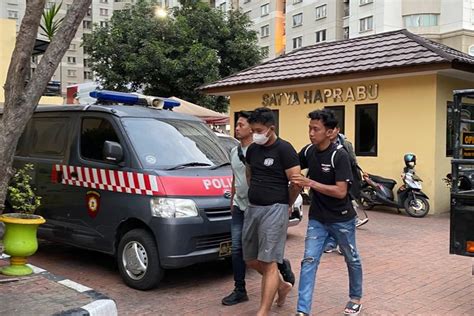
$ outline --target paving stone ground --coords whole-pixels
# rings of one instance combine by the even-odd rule
[[[474,278],[472,274],[473,258],[449,255],[449,218],[447,214],[417,219],[388,210],[369,211],[370,222],[358,231],[357,240],[363,262],[364,282],[363,315],[474,315]],[[117,302],[119,315],[252,315],[257,311],[260,292],[260,276],[252,271],[248,272],[247,285],[250,301],[230,307],[221,306],[220,300],[229,293],[233,285],[232,273],[228,263],[223,261],[197,265],[182,269],[168,271],[160,286],[156,289],[144,292],[131,289],[122,283],[113,258],[106,255],[50,243],[42,243],[38,252],[30,261],[36,265],[63,276],[103,293]],[[312,313],[319,315],[340,315],[347,300],[348,287],[347,270],[342,256],[332,253],[323,256],[318,273]],[[295,271],[299,276],[299,263],[302,259],[307,218],[299,226],[289,228],[286,255],[293,264]],[[285,306],[281,308],[275,307],[271,310],[274,315],[292,315],[295,311],[297,292],[295,288],[290,294]]]
[[[8,316],[11,315],[51,315],[86,305],[95,300],[74,290],[68,288],[41,275],[35,274],[30,276],[18,278],[14,278],[5,276],[0,276],[0,315]],[[0,267],[8,263],[4,260],[0,260]]]

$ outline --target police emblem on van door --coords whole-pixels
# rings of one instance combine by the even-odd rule
[[[88,191],[86,196],[87,210],[90,217],[95,218],[97,215],[100,209],[100,195],[98,192],[92,191]]]
[[[274,161],[274,159],[272,158],[266,158],[264,161],[264,165],[268,167],[273,165]]]

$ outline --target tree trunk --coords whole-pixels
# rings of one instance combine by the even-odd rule
[[[3,212],[8,183],[13,173],[12,164],[18,141],[27,123],[30,119],[48,83],[75,35],[77,30],[89,8],[92,0],[77,0],[73,2],[56,34],[53,38],[34,73],[25,87],[25,82],[30,70],[30,61],[40,22],[46,0],[28,0],[26,4],[25,15],[21,23],[9,67],[5,85],[5,99],[3,116],[0,117],[0,214]]]

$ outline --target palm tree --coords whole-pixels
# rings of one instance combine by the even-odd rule
[[[40,34],[45,36],[51,41],[56,32],[61,24],[63,22],[64,18],[56,19],[56,17],[62,5],[62,2],[58,4],[54,3],[50,8],[43,11],[42,18],[42,24],[40,24],[40,28],[44,33]]]
[[[41,35],[45,36],[51,41],[54,36],[59,28],[64,19],[64,16],[57,20],[57,15],[61,9],[62,3],[61,1],[59,4],[54,3],[48,8],[43,11],[42,15],[42,19],[40,27],[43,32]],[[59,83],[60,81],[60,94],[62,94],[62,62],[59,63],[60,78]]]

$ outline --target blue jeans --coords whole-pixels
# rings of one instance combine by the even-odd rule
[[[335,238],[344,256],[348,268],[349,278],[349,297],[352,299],[360,299],[362,296],[362,281],[363,277],[361,261],[356,247],[355,232],[355,218],[345,222],[331,223],[324,224],[311,218],[308,223],[307,233],[305,243],[305,251],[301,266],[300,280],[298,292],[298,296],[297,311],[310,314],[317,269],[326,243],[331,234]]]
[[[244,217],[244,212],[234,205],[233,208],[231,225],[232,245],[231,249],[232,253],[232,263],[234,279],[235,283],[235,287],[241,290],[245,290],[245,281],[246,265],[243,259],[242,242],[242,232]]]

